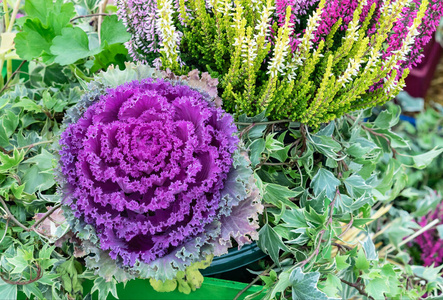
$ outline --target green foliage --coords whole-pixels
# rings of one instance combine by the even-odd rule
[[[50,0],[26,0],[25,11],[27,15],[24,19],[21,32],[17,33],[15,40],[16,51],[20,58],[28,60],[38,59],[46,64],[57,63],[51,70],[63,71],[62,66],[70,65],[70,70],[84,79],[88,79],[84,72],[91,74],[101,69],[105,69],[112,64],[117,64],[124,69],[124,63],[127,59],[127,51],[122,44],[130,39],[130,35],[116,15],[106,16],[100,27],[100,32],[95,32],[95,28],[83,19],[72,21],[76,14],[73,3],[59,0],[54,3]],[[86,60],[93,57],[91,61]]]
[[[260,230],[258,244],[263,251],[269,254],[275,265],[273,269],[277,275],[261,276],[267,287],[266,299],[291,295],[293,299],[324,299],[328,297],[349,299],[358,294],[375,299],[385,298],[394,299],[415,299],[425,293],[433,285],[433,293],[441,290],[430,282],[426,287],[421,286],[419,275],[411,270],[401,251],[405,239],[420,229],[413,216],[402,210],[391,208],[392,202],[407,191],[407,170],[427,167],[443,149],[429,145],[428,152],[421,151],[409,158],[416,164],[404,162],[411,141],[403,138],[392,129],[399,121],[400,109],[392,105],[371,121],[362,121],[371,117],[371,111],[364,111],[335,120],[314,133],[298,123],[271,121],[262,118],[249,121],[255,125],[248,125],[245,118],[239,123],[243,138],[255,160],[255,169],[259,187],[264,194],[263,200],[267,206],[266,221]],[[427,201],[420,214],[427,212],[438,203],[440,199],[433,198],[422,201]],[[385,259],[386,254],[398,250],[398,256],[394,263]],[[262,136],[253,131],[254,127],[263,126],[260,130]],[[378,234],[381,226],[388,227]],[[279,146],[266,148],[266,144]],[[255,146],[261,140],[260,147]]]

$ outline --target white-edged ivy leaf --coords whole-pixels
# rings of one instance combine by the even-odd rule
[[[283,272],[279,275],[277,283],[276,283],[271,292],[270,299],[275,299],[276,294],[284,292],[288,286],[290,286],[289,278],[290,274],[286,271],[284,272]]]
[[[331,200],[334,198],[336,191],[337,186],[340,184],[340,180],[337,179],[332,172],[323,168],[320,168],[316,174],[312,179],[311,185],[314,191],[315,195],[319,196],[318,195],[324,190],[326,191],[326,196]]]
[[[349,194],[351,196],[355,198],[358,198],[365,194],[366,192],[367,191],[372,189],[372,187],[366,184],[366,182],[360,175],[354,174],[344,180],[344,183]]]
[[[375,246],[371,238],[368,236],[364,242],[360,242],[365,252],[367,260],[378,260],[378,256],[376,252]]]
[[[398,123],[400,115],[400,109],[396,106],[391,106],[390,109],[381,111],[374,122],[375,125],[379,128],[384,129],[388,129],[392,127],[396,124]]]
[[[263,252],[269,255],[274,262],[280,267],[279,256],[279,250],[288,251],[288,249],[284,243],[283,243],[281,238],[269,224],[265,224],[259,231],[259,238],[257,244]]]
[[[119,299],[117,293],[116,284],[118,283],[112,278],[108,283],[103,277],[99,277],[94,280],[94,284],[90,294],[92,294],[96,291],[98,291],[98,299],[101,300],[106,300],[109,293],[111,293],[115,298]]]
[[[298,207],[289,199],[294,198],[300,194],[300,191],[295,191],[291,190],[287,187],[276,184],[270,183],[266,183],[264,186],[264,190],[263,201],[267,203],[272,204],[280,208],[284,205],[297,209]]]
[[[414,162],[413,168],[414,167],[418,169],[423,169],[427,167],[432,161],[435,158],[443,152],[443,148],[437,149],[437,147],[435,147],[435,148],[425,153],[413,156],[412,157],[412,158]]]
[[[31,295],[33,295],[37,298],[35,299],[43,299],[45,298],[40,289],[37,282],[34,282],[30,284],[23,285],[23,291],[29,299],[31,299]]]
[[[306,222],[304,212],[304,208],[300,209],[287,209],[283,214],[282,219],[285,223],[282,224],[283,226],[297,228],[308,227],[307,223]]]
[[[55,183],[53,174],[51,172],[41,171],[37,165],[33,165],[32,167],[26,169],[22,178],[22,181],[26,183],[24,191],[29,194],[33,194],[37,191],[43,191],[47,190],[52,187]]]
[[[265,140],[262,138],[258,139],[257,139],[252,142],[249,147],[250,151],[250,158],[252,166],[254,167],[258,164],[259,164],[261,160],[261,156],[265,149]]]
[[[17,299],[17,285],[15,285],[9,284],[5,282],[0,278],[0,299]]]
[[[26,111],[38,113],[44,112],[43,111],[42,107],[35,102],[35,101],[28,98],[19,99],[21,100],[12,106],[13,107],[20,107],[24,109]]]
[[[292,271],[289,277],[289,280],[292,286],[292,300],[303,300],[310,299],[323,300],[327,300],[328,296],[317,288],[317,284],[321,273],[317,272],[303,273],[300,266]]]

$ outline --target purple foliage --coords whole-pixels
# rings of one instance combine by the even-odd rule
[[[140,82],[136,81],[110,89],[95,104],[91,105],[77,122],[69,125],[61,137],[61,168],[67,182],[63,202],[74,211],[75,216],[94,226],[99,237],[101,250],[109,250],[112,258],[122,258],[125,265],[133,266],[137,261],[148,263],[165,256],[205,231],[206,226],[219,218],[219,205],[222,201],[221,193],[233,162],[232,155],[237,148],[238,139],[234,134],[236,130],[232,116],[206,101],[201,93],[185,85],[175,84],[165,80],[148,78]]]
[[[424,232],[424,233],[415,238],[415,242],[420,246],[422,252],[421,257],[424,263],[424,266],[430,266],[433,264],[437,266],[441,265],[443,261],[443,239],[440,238],[437,229],[433,228]],[[422,218],[418,223],[422,228],[434,220],[440,220],[440,224],[443,224],[443,203],[440,203],[436,208],[436,209],[431,211],[428,215],[422,217]]]

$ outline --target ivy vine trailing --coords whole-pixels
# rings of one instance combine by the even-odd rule
[[[442,251],[434,245],[442,245],[442,108],[437,106],[418,116],[416,126],[400,121],[401,109],[392,103],[374,111],[372,107],[386,103],[401,90],[410,67],[420,62],[420,51],[430,39],[443,12],[442,0],[349,1],[249,0],[145,0],[119,0],[115,6],[105,1],[26,0],[22,8],[20,1],[4,1],[2,15],[5,25],[0,48],[0,66],[6,66],[6,76],[0,82],[0,299],[78,299],[118,297],[117,283],[144,278],[156,291],[192,293],[202,285],[203,277],[198,270],[208,267],[214,257],[253,241],[269,256],[261,261],[262,272],[234,298],[240,300],[251,285],[262,285],[262,290],[246,298],[279,299],[438,299],[443,293]],[[22,59],[14,72],[11,59]],[[85,290],[86,281],[92,282],[92,290]]]
[[[424,154],[409,155],[409,140],[403,138],[391,129],[399,122],[400,110],[398,106],[391,106],[370,121],[372,111],[368,110],[342,117],[314,132],[300,124],[292,122],[268,121],[263,114],[253,119],[241,115],[238,123],[246,143],[254,154],[251,158],[263,197],[266,218],[259,234],[258,245],[271,257],[273,264],[259,276],[265,283],[264,291],[266,300],[292,294],[292,299],[316,299],[366,297],[370,299],[397,298],[415,299],[429,292],[441,293],[441,286],[435,286],[441,267],[429,266],[427,272],[435,272],[435,276],[424,281],[421,275],[412,271],[404,249],[405,239],[410,240],[438,223],[434,222],[422,229],[405,210],[394,213],[393,202],[404,190],[408,181],[405,171],[409,168],[422,169],[443,152],[442,148],[435,148]],[[381,218],[389,212],[393,214],[391,219]],[[407,157],[408,164],[403,163]]]

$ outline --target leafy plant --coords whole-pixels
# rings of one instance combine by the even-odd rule
[[[266,120],[263,114],[254,119],[239,115],[239,125],[246,144],[254,155],[256,172],[266,209],[264,224],[260,230],[258,243],[264,252],[269,254],[274,264],[260,276],[265,283],[265,299],[271,299],[280,294],[282,298],[292,292],[293,299],[326,299],[330,297],[348,299],[359,294],[370,299],[395,298],[415,299],[429,292],[440,291],[436,277],[422,285],[421,275],[415,272],[402,257],[404,253],[399,249],[407,243],[402,238],[412,238],[431,227],[421,228],[407,212],[392,209],[392,203],[404,190],[408,181],[405,170],[409,168],[422,169],[432,162],[432,158],[443,151],[439,148],[411,156],[412,161],[408,166],[398,159],[408,153],[408,142],[391,129],[399,122],[400,110],[397,106],[390,106],[388,110],[383,111],[372,121],[363,121],[372,115],[368,110],[357,114],[347,115],[328,124],[315,133],[299,123]],[[386,254],[396,250],[398,255],[386,260]],[[392,217],[387,220],[381,217],[389,212]],[[380,232],[380,227],[383,223],[386,228]],[[308,290],[303,282],[310,286]],[[384,166],[382,172],[379,167]],[[440,273],[438,267],[435,272]]]

